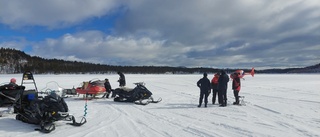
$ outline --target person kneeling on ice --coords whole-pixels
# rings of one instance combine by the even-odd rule
[[[241,86],[240,80],[239,73],[235,73],[234,72],[233,77],[232,87],[235,99],[235,103],[234,101],[233,105],[239,105],[239,94]]]
[[[109,98],[109,94],[110,96],[112,89],[109,81],[106,77],[104,85],[106,90],[106,92],[102,97],[103,99],[104,97]]]
[[[207,107],[208,99],[208,97],[210,93],[211,89],[211,85],[210,81],[207,77],[207,73],[204,73],[203,76],[204,77],[200,79],[197,83],[197,85],[200,89],[200,95],[198,108],[199,106],[200,108],[203,101],[203,96],[204,98],[205,107]]]

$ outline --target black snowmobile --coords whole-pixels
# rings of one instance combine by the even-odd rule
[[[55,129],[54,122],[60,120],[71,121],[73,122],[68,124],[76,126],[80,126],[86,123],[85,117],[83,117],[80,123],[76,123],[74,116],[68,114],[68,107],[66,103],[63,98],[62,98],[54,92],[49,93],[45,96],[38,96],[37,88],[34,90],[21,90],[18,94],[15,99],[14,109],[14,113],[16,113],[16,119],[26,123],[40,125],[40,128],[35,130],[45,133],[49,133]],[[34,82],[33,76],[31,72],[24,72],[22,83],[25,83],[24,80],[33,80],[33,82],[25,82],[28,83],[32,83],[36,86]]]
[[[136,104],[142,105],[146,105],[150,103],[157,103],[161,101],[163,99],[159,98],[159,99],[155,101],[152,96],[152,93],[143,85],[146,85],[142,82],[138,82],[140,83],[133,83],[137,86],[135,88],[131,89],[132,88],[121,87],[114,90],[112,94],[112,97],[116,97],[114,99],[115,102],[133,102]]]

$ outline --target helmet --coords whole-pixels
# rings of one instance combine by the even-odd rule
[[[16,79],[15,78],[11,78],[10,82],[12,83],[16,83]]]

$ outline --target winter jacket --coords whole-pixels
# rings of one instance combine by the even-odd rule
[[[216,73],[211,81],[212,87],[214,89],[218,89],[218,83],[219,75],[217,74]]]
[[[211,85],[210,80],[206,77],[201,78],[197,83],[198,88],[199,87],[201,92],[209,92],[211,89]]]
[[[232,85],[232,89],[235,90],[240,91],[241,86],[240,79],[238,76],[235,76],[233,79]]]
[[[223,71],[222,73],[221,71],[221,74],[218,80],[218,89],[221,90],[226,90],[228,86],[229,78],[227,74]]]
[[[110,83],[109,82],[105,82],[104,84],[106,91],[107,92],[111,92],[111,88],[112,90]]]
[[[118,82],[119,82],[119,86],[125,86],[126,84],[126,82],[124,74],[120,72],[118,72],[119,76],[120,76]]]

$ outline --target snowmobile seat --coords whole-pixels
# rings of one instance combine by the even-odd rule
[[[25,90],[23,93],[23,100],[26,100],[31,101],[36,99],[37,97],[38,99],[38,96],[35,90]]]
[[[124,91],[129,92],[133,90],[133,88],[124,87],[120,87],[120,89],[122,89]]]
[[[17,106],[19,107],[23,107],[28,105],[33,101],[38,99],[38,95],[36,91],[34,90],[24,90],[23,92],[22,90],[22,94],[20,91],[20,95],[17,95],[16,98],[16,102],[18,102],[21,104]]]

